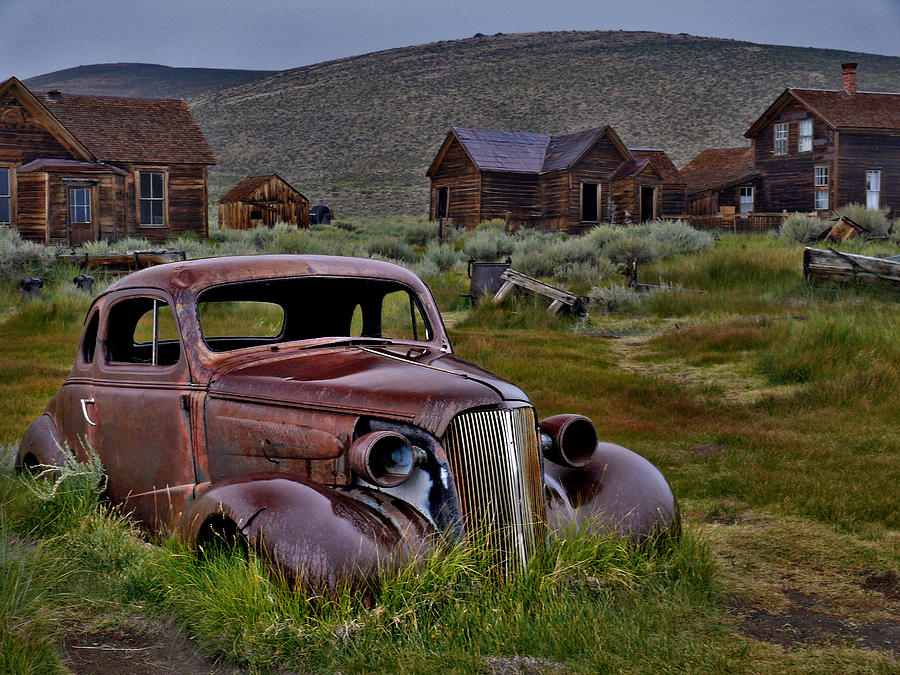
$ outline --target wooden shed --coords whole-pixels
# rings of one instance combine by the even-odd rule
[[[687,212],[692,215],[715,215],[723,211],[734,213],[746,213],[755,211],[755,199],[759,181],[759,173],[754,166],[754,156],[753,147],[744,147],[704,150],[681,169],[681,174],[687,184]]]
[[[259,225],[272,226],[280,221],[304,228],[309,227],[309,200],[276,173],[270,173],[246,177],[236,184],[218,201],[219,227],[229,229],[250,229]]]
[[[113,241],[129,235],[159,242],[190,231],[204,238],[207,233],[207,168],[216,158],[184,101],[116,98],[65,94],[55,90],[36,94],[14,77],[0,84],[0,222],[12,225],[25,240],[72,247],[93,240]]]

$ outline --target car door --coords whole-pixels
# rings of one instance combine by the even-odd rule
[[[92,416],[89,437],[108,473],[108,495],[114,503],[124,502],[136,519],[155,529],[173,522],[181,513],[196,484],[192,449],[189,394],[192,390],[187,362],[171,299],[165,293],[154,291],[128,291],[117,294],[108,301],[101,331],[93,389]]]

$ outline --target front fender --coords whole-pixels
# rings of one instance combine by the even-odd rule
[[[621,534],[637,544],[659,535],[677,536],[680,531],[680,512],[677,501],[666,479],[654,465],[636,453],[618,445],[600,442],[589,464],[579,468],[569,468],[547,462],[545,466],[545,483],[550,493],[547,509],[547,521],[550,531],[580,530],[587,527],[600,531]]]
[[[337,490],[304,480],[270,476],[248,477],[209,487],[186,511],[180,523],[180,535],[190,546],[196,546],[204,525],[213,517],[224,517],[232,521],[253,547],[264,554],[267,560],[292,584],[300,584],[311,590],[333,589],[344,582],[367,582],[381,570],[402,564],[422,549],[431,530],[427,520],[407,504],[375,491],[357,489]]]

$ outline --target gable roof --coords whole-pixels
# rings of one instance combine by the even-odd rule
[[[649,167],[652,168],[649,159],[645,158],[638,158],[640,159],[628,160],[622,163],[609,178],[612,180],[634,176],[642,172],[645,168]]]
[[[754,154],[752,146],[744,147],[706,150],[700,153],[681,169],[680,173],[686,184],[687,193],[692,194],[710,189],[719,189],[750,180],[758,175],[754,166]]]
[[[215,155],[184,101],[172,99],[134,99],[49,93],[31,93],[17,78],[10,78],[0,86],[0,95],[9,90],[13,91],[34,116],[41,118],[55,135],[69,139],[69,144],[77,146],[83,159],[107,162],[122,162],[215,164]]]
[[[255,191],[266,183],[272,178],[276,178],[286,185],[289,189],[305,199],[303,195],[280,176],[276,173],[270,173],[245,177],[236,184],[221,197],[218,201],[219,204],[243,201],[248,201]]]
[[[664,150],[656,148],[628,148],[637,159],[648,159],[665,183],[684,184],[685,180],[674,164]]]
[[[852,93],[842,90],[797,89],[788,87],[750,127],[743,136],[750,138],[755,137],[789,100],[794,99],[822,119],[830,126],[836,129],[848,128],[859,129],[882,129],[900,130],[900,93],[860,92]]]
[[[631,154],[608,124],[568,134],[555,136],[518,132],[502,132],[479,129],[452,127],[426,174],[431,175],[439,164],[453,139],[457,139],[473,162],[479,170],[529,174],[541,174],[568,168],[577,163],[600,137],[607,134],[626,159],[632,159]]]

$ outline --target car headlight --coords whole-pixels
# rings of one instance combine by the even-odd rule
[[[416,453],[407,439],[401,434],[390,431],[376,431],[364,435],[354,440],[347,454],[351,469],[368,482],[386,488],[398,486],[408,479],[416,463]]]

